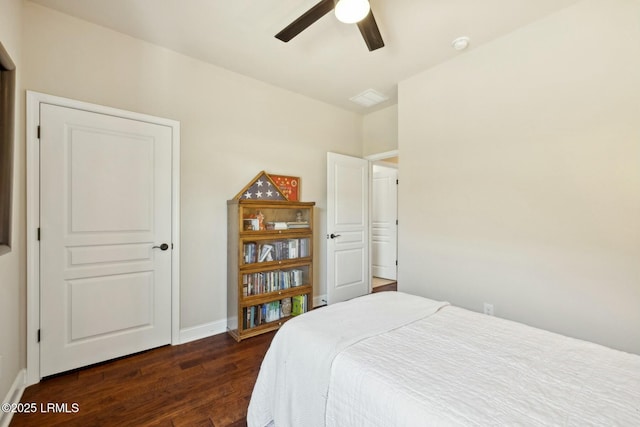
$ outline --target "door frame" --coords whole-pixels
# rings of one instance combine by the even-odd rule
[[[40,104],[48,104],[166,126],[172,128],[172,170],[171,233],[173,246],[171,266],[172,270],[171,285],[171,345],[179,345],[180,321],[180,208],[180,122],[172,120],[124,110],[31,91],[26,92],[26,185],[27,207],[26,229],[27,243],[27,288],[26,292],[27,312],[26,342],[27,346],[26,386],[40,382],[40,344],[37,339],[40,326],[40,248],[37,231],[40,223],[40,166],[38,129],[40,117]]]

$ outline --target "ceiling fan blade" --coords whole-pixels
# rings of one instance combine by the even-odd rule
[[[275,37],[285,42],[289,41],[329,12],[334,9],[335,4],[335,0],[322,0],[314,6],[277,34]]]
[[[384,47],[384,42],[381,35],[372,11],[371,10],[367,16],[364,19],[357,23],[359,29],[368,47],[369,51],[373,51],[382,47]]]

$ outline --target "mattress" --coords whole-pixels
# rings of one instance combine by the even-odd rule
[[[296,426],[472,426],[476,425],[569,426],[640,426],[640,356],[623,352],[415,296],[385,291],[313,311],[288,322],[277,334],[264,360],[249,407],[248,425],[255,427],[273,424],[277,427]]]

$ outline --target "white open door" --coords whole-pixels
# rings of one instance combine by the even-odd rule
[[[328,305],[370,293],[369,228],[369,164],[367,160],[328,152],[327,161],[327,299]]]
[[[372,190],[372,268],[373,276],[397,281],[397,186],[398,172],[396,168],[378,165],[373,165]]]
[[[49,104],[40,105],[40,175],[40,326],[41,330],[40,357],[40,373],[41,377],[171,343],[172,239],[172,127]]]

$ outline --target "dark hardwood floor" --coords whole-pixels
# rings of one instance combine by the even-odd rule
[[[37,412],[28,414],[15,413],[10,427],[29,426],[173,426],[200,426],[233,427],[246,426],[246,415],[249,401],[263,357],[275,333],[272,332],[237,343],[227,333],[177,346],[167,346],[44,379],[39,383],[25,389],[21,403],[36,403]],[[372,292],[397,291],[397,283],[376,287]],[[67,409],[70,413],[61,413],[47,409],[49,404],[59,404],[57,409]]]
[[[178,346],[167,346],[46,379],[26,389],[20,402],[37,404],[38,411],[33,414],[14,414],[10,426],[163,426],[245,426],[247,407],[260,365],[274,334],[269,333],[237,343],[227,334],[222,334]],[[49,402],[54,403],[66,403],[69,411],[73,411],[73,403],[77,404],[79,411],[75,413],[58,413],[45,411]]]

